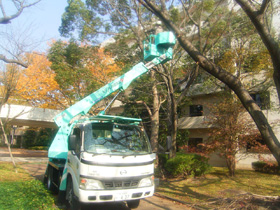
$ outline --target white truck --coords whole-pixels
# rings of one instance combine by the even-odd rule
[[[145,43],[144,59],[149,62],[145,65],[142,63],[137,64],[128,72],[96,91],[59,114],[54,119],[59,129],[49,149],[48,154],[49,159],[44,179],[48,189],[58,193],[59,200],[66,203],[71,209],[80,209],[83,203],[126,201],[129,208],[137,208],[141,199],[152,196],[154,192],[154,161],[156,156],[152,152],[149,140],[141,124],[141,119],[123,117],[106,115],[104,111],[95,116],[90,117],[86,115],[94,104],[95,104],[116,91],[121,91],[127,88],[131,82],[148,71],[156,65],[164,63],[172,58],[172,48],[175,43],[175,36],[170,32],[163,32],[156,35],[151,35],[149,43]]]

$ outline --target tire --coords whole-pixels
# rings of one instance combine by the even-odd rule
[[[53,181],[53,171],[52,167],[49,166],[48,168],[47,179],[46,183],[47,185],[47,189],[51,191],[51,192],[55,192],[56,187],[54,186]]]
[[[136,199],[138,200],[131,200],[127,201],[127,204],[130,209],[134,209],[138,208],[138,207],[140,203],[140,199]]]
[[[70,176],[67,181],[66,194],[66,199],[67,207],[72,210],[81,210],[81,205],[77,198],[76,197],[74,193],[72,180]]]

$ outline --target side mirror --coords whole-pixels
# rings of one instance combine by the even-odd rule
[[[151,157],[154,161],[157,157],[157,154],[156,153],[152,153],[151,156]]]
[[[69,143],[68,141],[69,145],[68,147],[69,149],[70,150],[75,150],[76,149],[77,139],[76,135],[70,135],[69,138]]]

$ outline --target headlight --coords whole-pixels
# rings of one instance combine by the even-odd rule
[[[102,183],[100,181],[92,179],[88,179],[82,178],[80,180],[80,188],[85,190],[89,190],[104,189]]]
[[[154,176],[150,176],[152,177],[148,177],[141,180],[139,184],[139,187],[149,187],[154,185]]]

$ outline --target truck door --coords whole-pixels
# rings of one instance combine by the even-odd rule
[[[75,149],[71,151],[71,153],[72,154],[68,155],[68,165],[71,169],[72,173],[73,185],[78,185],[79,181],[79,177],[80,173],[79,174],[80,160],[81,147],[82,139],[82,133],[80,129],[81,128],[74,128],[73,131],[73,135],[76,135],[76,142]]]

